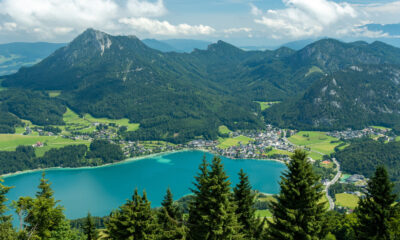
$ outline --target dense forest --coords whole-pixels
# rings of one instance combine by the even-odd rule
[[[357,80],[365,78],[365,72],[356,71],[345,73],[349,67],[369,65],[400,64],[400,49],[378,42],[370,44],[364,42],[346,43],[331,39],[323,39],[307,46],[303,50],[295,51],[284,47],[273,51],[246,51],[222,41],[212,44],[205,50],[196,50],[190,53],[164,53],[150,48],[135,37],[113,36],[89,28],[66,46],[57,50],[47,58],[32,67],[20,69],[18,73],[3,77],[1,84],[10,89],[0,93],[1,109],[39,125],[62,125],[62,115],[66,105],[79,114],[89,113],[95,117],[105,117],[113,119],[128,118],[131,122],[140,124],[140,131],[128,133],[125,137],[130,140],[164,140],[176,143],[181,143],[197,137],[215,140],[218,136],[218,126],[225,125],[231,130],[244,129],[262,129],[264,117],[267,121],[286,127],[306,129],[334,129],[350,127],[361,127],[372,123],[390,125],[397,121],[396,108],[389,104],[392,100],[388,96],[397,96],[392,88],[397,81],[369,81],[361,87]],[[375,98],[369,101],[362,97],[359,105],[355,106],[328,98],[317,107],[312,104],[321,86],[326,83],[325,74],[333,74],[340,89],[328,89],[327,94],[335,90],[340,99],[353,100],[343,89],[353,94],[356,87],[363,95],[373,94]],[[375,100],[385,103],[371,110],[380,113],[374,117],[359,114],[364,105],[368,108]],[[260,107],[255,101],[282,101],[283,103],[268,110],[262,116]],[[5,132],[12,132],[14,122],[10,118],[9,122],[0,124],[0,131]],[[61,95],[53,98],[40,94],[44,90],[61,90]],[[16,89],[30,89],[36,92],[20,91]],[[393,76],[384,72],[386,79]],[[15,95],[15,99],[10,99],[10,95]],[[333,119],[332,114],[339,117]],[[375,90],[374,94],[368,90]]]
[[[396,192],[400,192],[400,142],[394,142],[384,143],[367,138],[352,141],[350,145],[344,149],[337,152],[333,155],[340,162],[342,171],[354,174],[362,174],[368,177],[372,176],[376,167],[379,166],[384,166],[387,168],[392,180],[395,184]]]
[[[92,217],[89,212],[86,218],[70,221],[65,217],[63,208],[55,198],[50,183],[43,173],[36,195],[32,197],[21,197],[11,205],[21,221],[17,231],[12,225],[12,216],[5,214],[8,209],[6,195],[11,188],[0,183],[0,239],[11,240],[26,239],[51,240],[95,240],[99,239],[122,240],[134,239],[163,240],[240,240],[244,239],[249,240],[315,239],[328,240],[333,239],[342,240],[381,239],[394,240],[400,238],[400,209],[395,201],[396,195],[392,193],[392,184],[384,167],[378,167],[369,181],[365,197],[361,199],[355,213],[345,214],[326,210],[325,204],[321,199],[324,194],[322,186],[319,182],[319,176],[314,173],[305,152],[297,150],[288,164],[280,182],[280,192],[270,204],[272,219],[260,218],[255,213],[255,196],[247,174],[241,170],[238,175],[240,181],[233,189],[220,158],[214,157],[210,163],[204,158],[194,181],[186,215],[173,198],[172,190],[168,188],[160,208],[152,208],[145,191],[141,195],[136,188],[131,198],[105,218]]]
[[[359,65],[338,71],[316,81],[302,95],[273,106],[265,111],[263,115],[267,121],[282,128],[288,128],[314,130],[340,130],[348,128],[359,129],[373,125],[385,126],[397,129],[399,127],[400,118],[398,100],[400,97],[400,92],[397,86],[400,80],[399,75],[400,67],[392,65]]]
[[[0,174],[12,173],[17,171],[21,171],[31,169],[57,167],[69,167],[96,166],[123,160],[124,156],[122,151],[119,145],[111,143],[105,140],[94,140],[91,144],[89,148],[85,145],[72,145],[59,148],[55,148],[48,151],[41,157],[36,156],[34,148],[31,146],[18,146],[15,151],[0,151]]]

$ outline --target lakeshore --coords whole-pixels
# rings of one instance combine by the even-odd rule
[[[182,149],[180,150],[175,150],[157,153],[130,158],[118,162],[110,163],[98,166],[86,166],[74,168],[68,167],[58,167],[44,168],[32,169],[10,173],[0,175],[0,178],[4,179],[9,177],[38,172],[58,170],[64,170],[66,171],[71,170],[94,169],[99,168],[103,168],[112,166],[116,165],[125,164],[131,162],[143,160],[175,153],[191,151],[199,151],[215,155],[219,154],[205,149]],[[285,160],[273,159],[260,159],[246,158],[242,158],[247,160],[266,161],[273,161],[285,164]],[[225,157],[234,160],[240,158]]]

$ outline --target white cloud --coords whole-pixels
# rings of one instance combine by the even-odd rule
[[[381,31],[370,31],[364,25],[370,23],[396,23],[400,22],[400,1],[385,3],[363,4],[350,4],[346,2],[338,3],[332,0],[282,0],[286,8],[275,10],[268,10],[264,13],[255,6],[252,6],[252,14],[256,16],[255,22],[264,26],[270,37],[278,39],[286,38],[299,39],[297,38],[326,36],[335,37],[345,37],[343,36],[376,38],[381,37],[392,37],[388,34]]]
[[[243,27],[239,28],[231,28],[223,30],[224,33],[229,34],[244,32],[247,33],[251,32],[252,30],[251,28]]]
[[[349,23],[357,21],[358,15],[357,11],[348,3],[338,3],[327,0],[282,0],[286,7],[287,8],[276,10],[268,10],[261,18],[255,19],[255,22],[266,26],[271,32],[271,36],[278,38],[288,37],[297,38],[328,34],[328,32],[334,32],[342,29],[348,25]]]
[[[159,0],[155,3],[151,2],[135,0],[128,0],[127,5],[127,9],[128,9],[131,16],[139,17],[137,16],[144,17],[144,16],[151,17],[156,17],[164,15],[167,11],[164,5],[163,0]]]
[[[210,34],[216,30],[208,26],[200,25],[191,26],[187,24],[183,24],[173,25],[168,22],[153,19],[164,15],[168,12],[164,4],[164,0],[27,0],[0,0],[0,23],[3,27],[1,34],[23,33],[33,38],[46,40],[60,38],[60,36],[73,36],[90,27],[95,28],[112,33],[125,33],[133,28],[142,31],[164,35],[176,35],[181,34],[185,35],[206,34]],[[16,25],[10,25],[11,22]]]
[[[252,15],[257,16],[261,15],[262,14],[262,10],[261,10],[256,6],[252,3],[250,3],[251,11]]]
[[[169,36],[176,35],[209,35],[215,32],[215,29],[209,26],[201,25],[194,25],[194,26],[186,24],[182,24],[174,25],[166,21],[161,21],[147,18],[143,17],[138,18],[123,18],[118,21],[121,23],[126,24],[136,30],[153,34],[158,35],[171,35]]]

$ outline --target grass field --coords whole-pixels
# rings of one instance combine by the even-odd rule
[[[45,147],[36,148],[35,151],[38,156],[42,156],[44,153],[52,148],[60,148],[69,145],[84,144],[89,145],[90,143],[89,141],[81,140],[75,140],[64,138],[57,136],[29,136],[13,134],[0,134],[0,151],[14,151],[18,145],[32,145],[38,142],[44,143]]]
[[[227,127],[228,126],[223,125],[219,126],[218,131],[222,134],[228,134],[232,131]]]
[[[341,193],[335,195],[336,200],[335,203],[336,204],[343,207],[347,207],[351,209],[353,209],[357,207],[359,198],[356,196],[352,194],[345,193]]]
[[[126,126],[129,132],[130,131],[134,131],[138,129],[140,124],[134,123],[129,123],[129,119],[125,118],[121,119],[117,119],[99,118],[92,117],[90,114],[85,114],[84,117],[85,120],[87,120],[91,122],[95,122],[107,124],[113,123],[120,126]]]
[[[319,158],[315,158],[319,160],[322,156],[321,154],[327,155],[332,153],[334,152],[334,148],[340,144],[341,142],[332,143],[330,142],[335,141],[339,140],[335,138],[327,135],[323,132],[311,131],[301,131],[296,134],[292,136],[288,139],[291,143],[301,146],[307,147],[311,149],[311,150],[316,152],[310,152],[310,157],[321,155]]]
[[[99,123],[108,124],[113,123],[119,126],[126,126],[129,131],[134,131],[139,128],[139,124],[133,123],[129,123],[129,119],[122,119],[116,120],[104,118],[94,118],[89,114],[85,114],[85,116],[81,117],[70,109],[68,108],[66,112],[63,116],[63,119],[66,124],[65,126],[58,126],[63,130],[76,131],[84,133],[88,133],[92,132],[97,128],[92,123]]]
[[[270,156],[275,154],[279,154],[291,156],[292,154],[291,152],[283,150],[277,149],[273,149],[267,153],[266,152],[266,156]]]
[[[383,130],[387,130],[388,131],[393,129],[381,126],[370,126],[373,128]]]
[[[270,107],[275,104],[279,103],[279,101],[273,102],[265,102],[255,101],[260,104],[261,110],[262,111],[269,108]]]
[[[231,138],[224,138],[219,139],[220,143],[220,144],[216,146],[223,149],[228,148],[232,146],[236,146],[240,144],[238,143],[247,144],[251,141],[254,141],[254,139],[248,137],[242,136],[237,136],[239,137]]]
[[[305,74],[306,77],[315,72],[323,73],[323,72],[320,68],[316,66],[312,66],[309,70],[307,74],[306,72],[306,76]]]
[[[48,91],[46,92],[50,95],[49,96],[53,98],[54,97],[56,97],[60,95],[61,93],[61,91]]]

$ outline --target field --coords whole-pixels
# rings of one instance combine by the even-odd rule
[[[113,123],[119,126],[126,126],[129,131],[134,131],[139,128],[139,124],[133,123],[129,123],[129,119],[120,119],[116,120],[104,118],[94,118],[89,114],[85,114],[85,116],[81,117],[70,109],[68,108],[66,112],[63,116],[63,119],[66,124],[65,126],[57,126],[65,131],[75,131],[85,133],[89,133],[93,132],[96,128],[93,123],[99,123],[108,124]]]
[[[387,130],[388,131],[393,129],[381,126],[370,126],[373,128],[381,130]]]
[[[301,131],[296,134],[292,136],[288,139],[291,143],[301,146],[307,147],[311,149],[312,151],[313,152],[309,155],[314,158],[313,156],[318,157],[316,156],[320,155],[320,157],[315,159],[322,159],[320,158],[324,155],[328,155],[334,152],[334,148],[340,144],[342,142],[336,142],[332,143],[332,141],[337,141],[339,140],[335,138],[327,135],[323,132],[309,131]]]
[[[306,77],[315,72],[323,73],[323,72],[320,68],[316,66],[312,66],[309,70],[307,74],[305,75]]]
[[[52,148],[60,148],[69,145],[84,144],[89,145],[90,143],[89,141],[81,140],[75,140],[59,137],[61,136],[29,136],[13,134],[0,134],[0,151],[14,151],[18,145],[32,145],[38,142],[42,142],[46,146],[34,149],[38,156],[42,156],[44,153]]]
[[[254,141],[254,139],[248,137],[242,136],[237,136],[239,137],[231,138],[224,138],[219,139],[220,143],[217,147],[221,148],[223,149],[228,148],[232,146],[236,146],[240,144],[238,143],[241,143],[245,145],[249,143],[250,141]]]
[[[269,108],[270,107],[275,104],[279,103],[279,101],[273,102],[263,102],[257,101],[257,103],[259,103],[261,108],[261,112],[262,111]]]
[[[267,153],[266,152],[266,156],[270,156],[276,154],[286,155],[291,156],[292,154],[291,152],[283,150],[277,149],[273,149]]]
[[[47,92],[49,95],[49,97],[53,97],[51,98],[59,96],[61,93],[61,91],[47,91]]]
[[[352,194],[345,193],[341,193],[335,195],[336,200],[335,203],[336,204],[343,207],[347,207],[351,209],[353,209],[357,207],[359,198],[356,196]]]
[[[93,123],[95,122],[107,124],[113,123],[120,126],[126,126],[128,131],[134,131],[138,129],[139,128],[139,124],[135,123],[129,123],[129,119],[126,118],[114,120],[114,119],[101,118],[97,118],[93,117],[89,114],[85,114],[84,117],[84,119],[88,121]]]
[[[228,134],[232,131],[230,130],[229,129],[229,128],[224,125],[220,125],[218,129],[221,134]]]

